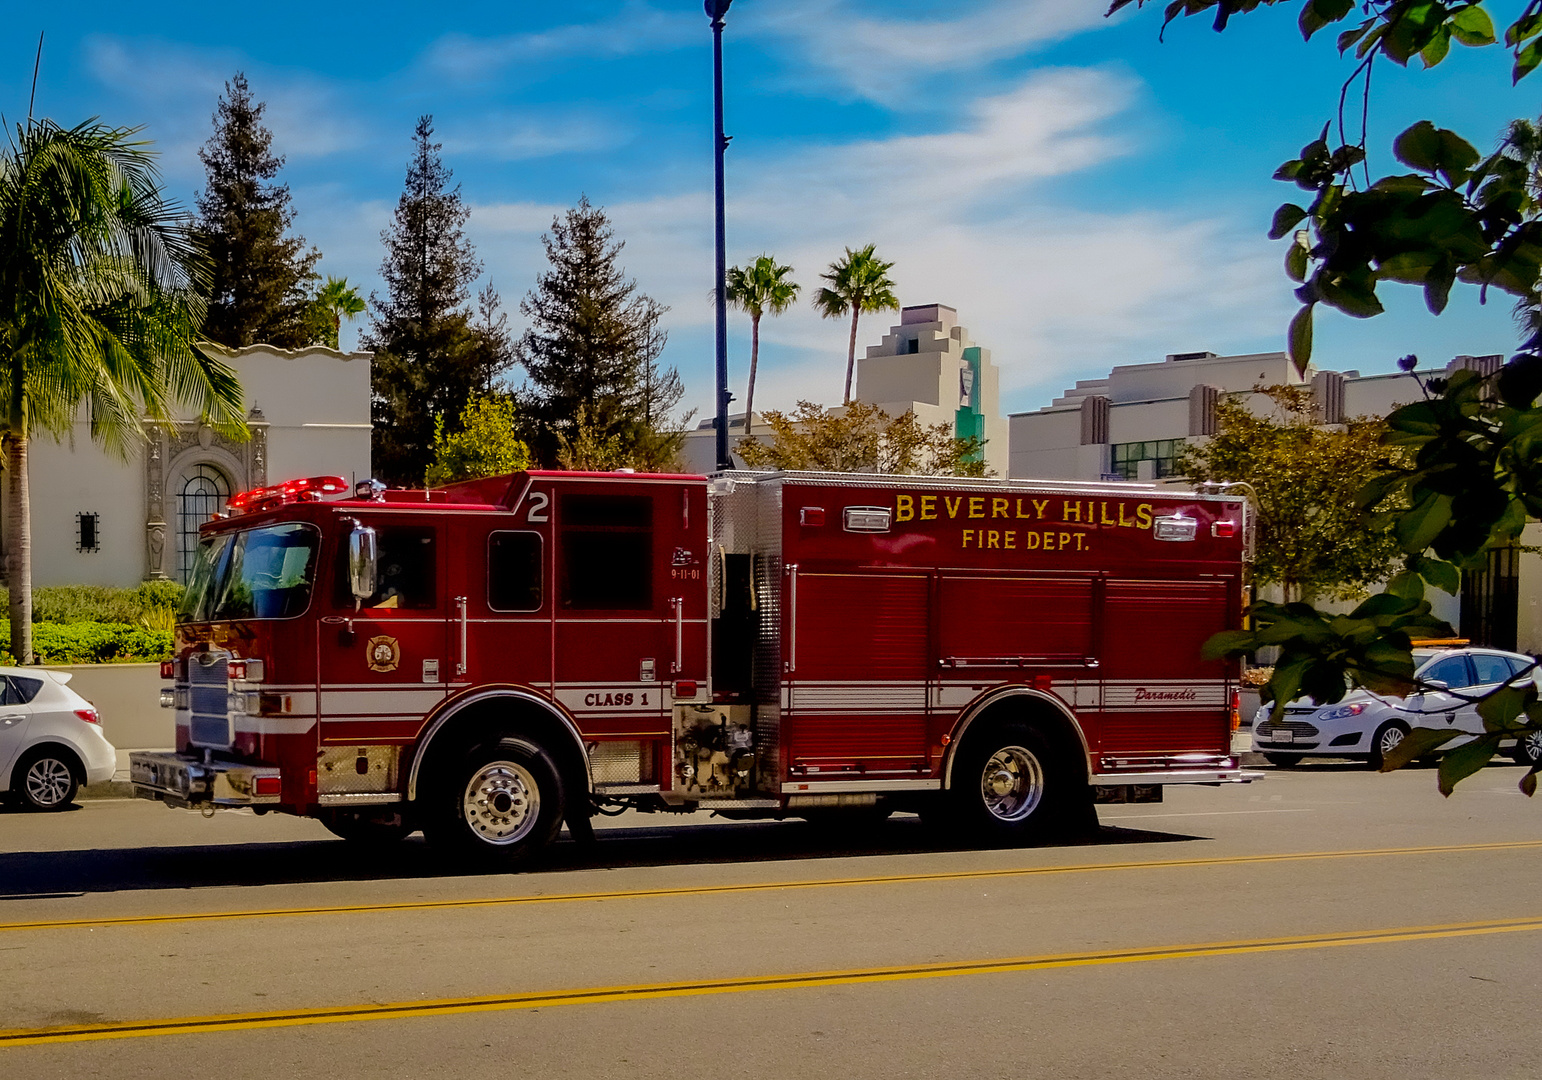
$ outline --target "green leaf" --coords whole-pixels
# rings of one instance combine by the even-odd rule
[[[1524,774],[1519,783],[1519,788],[1521,792],[1529,797],[1534,796],[1537,788],[1537,770],[1535,769]]]
[[[1415,506],[1401,515],[1394,530],[1398,540],[1405,550],[1411,553],[1423,553],[1452,521],[1452,496],[1432,492],[1428,494]]]
[[[1455,280],[1455,269],[1448,260],[1443,260],[1432,268],[1424,280],[1424,291],[1427,308],[1433,315],[1439,315],[1446,309],[1450,292]]]
[[[1298,373],[1304,375],[1311,358],[1313,331],[1313,305],[1307,304],[1294,316],[1289,325],[1287,337],[1287,352]]]
[[[1481,159],[1475,148],[1448,129],[1437,128],[1427,120],[1418,122],[1399,134],[1394,142],[1394,155],[1404,164],[1427,173],[1443,172],[1448,175],[1463,174]]]
[[[1269,234],[1269,238],[1275,240],[1280,239],[1293,229],[1300,221],[1306,217],[1308,212],[1304,209],[1294,204],[1286,203],[1278,208],[1275,213]]]
[[[1202,649],[1202,657],[1207,660],[1212,660],[1251,651],[1256,647],[1256,637],[1253,631],[1236,630],[1218,632],[1207,639]]]
[[[1461,731],[1420,727],[1414,729],[1391,751],[1385,755],[1380,771],[1389,772],[1401,768],[1416,759],[1425,756],[1446,743],[1463,735]]]
[[[1299,26],[1304,38],[1308,40],[1318,31],[1330,24],[1341,20],[1354,9],[1354,0],[1309,0],[1303,6],[1299,19]]]
[[[1438,786],[1442,794],[1449,797],[1457,783],[1486,766],[1497,752],[1502,737],[1497,734],[1488,734],[1456,748],[1445,754],[1440,761]]]
[[[1285,269],[1288,276],[1293,280],[1304,283],[1308,272],[1310,251],[1306,242],[1304,232],[1298,232],[1297,236],[1287,251],[1285,258]]]
[[[1420,52],[1420,57],[1426,70],[1435,66],[1445,58],[1449,51],[1452,32],[1449,27],[1443,25],[1437,29],[1429,42]]]
[[[1427,582],[1453,596],[1457,594],[1460,588],[1460,572],[1452,563],[1428,557],[1419,557],[1411,561],[1411,567]]]
[[[1424,600],[1424,582],[1418,574],[1410,571],[1406,571],[1393,577],[1386,585],[1386,592],[1401,599],[1416,602]]]
[[[1522,686],[1505,686],[1477,703],[1477,711],[1484,721],[1485,730],[1491,732],[1513,732],[1519,725],[1515,722],[1528,706],[1536,702],[1537,688],[1533,682]]]
[[[1486,10],[1478,4],[1474,4],[1459,11],[1448,21],[1450,34],[1464,45],[1476,47],[1490,45],[1496,42],[1495,28]]]
[[[1512,82],[1517,83],[1537,67],[1542,61],[1542,41],[1533,40],[1519,52],[1513,69]]]
[[[1542,13],[1525,15],[1507,28],[1504,41],[1507,47],[1514,47],[1521,42],[1542,32]]]
[[[1364,21],[1358,27],[1342,32],[1337,39],[1337,49],[1341,55],[1352,46],[1375,24],[1376,20],[1372,18]]]

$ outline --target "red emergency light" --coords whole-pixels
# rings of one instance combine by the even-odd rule
[[[279,485],[255,489],[237,494],[228,501],[228,508],[233,513],[249,513],[270,509],[293,502],[319,501],[323,496],[341,494],[349,491],[349,484],[340,476],[320,476],[308,478],[291,480]]]

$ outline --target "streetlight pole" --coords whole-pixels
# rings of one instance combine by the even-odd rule
[[[732,468],[733,463],[728,451],[728,407],[730,395],[728,385],[727,338],[724,154],[729,140],[724,135],[723,106],[722,43],[723,20],[733,0],[705,0],[704,7],[711,22],[714,38],[714,85],[716,280],[715,292],[716,318],[716,468],[722,469]]]

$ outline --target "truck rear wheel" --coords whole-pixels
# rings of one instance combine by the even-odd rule
[[[473,748],[455,767],[446,769],[425,813],[424,831],[431,844],[480,860],[508,864],[524,861],[549,844],[556,836],[563,819],[563,790],[556,765],[539,746],[520,738],[505,738]]]
[[[1027,843],[1096,829],[1096,818],[1091,791],[1078,764],[1050,741],[1036,724],[1012,720],[974,733],[966,740],[952,769],[952,786],[946,794],[946,820],[968,835],[999,843]]]

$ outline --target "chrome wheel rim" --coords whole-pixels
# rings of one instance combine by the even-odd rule
[[[540,810],[539,789],[532,774],[517,762],[495,761],[482,766],[471,778],[464,792],[462,808],[465,821],[473,834],[483,841],[495,845],[509,845],[519,842],[532,831]]]
[[[1382,755],[1386,755],[1396,748],[1404,739],[1405,734],[1400,728],[1390,727],[1382,733],[1378,745],[1378,749]]]
[[[1542,761],[1542,731],[1532,731],[1523,736],[1521,741],[1522,751],[1524,755],[1530,762],[1535,763]]]
[[[982,772],[980,785],[983,802],[988,812],[996,819],[1009,822],[1017,822],[1029,817],[1041,802],[1044,789],[1043,770],[1036,756],[1024,747],[1014,745],[1001,748],[987,761]]]
[[[28,797],[36,806],[51,807],[62,804],[69,796],[72,783],[71,772],[65,763],[55,758],[41,758],[29,767],[24,782]]]

